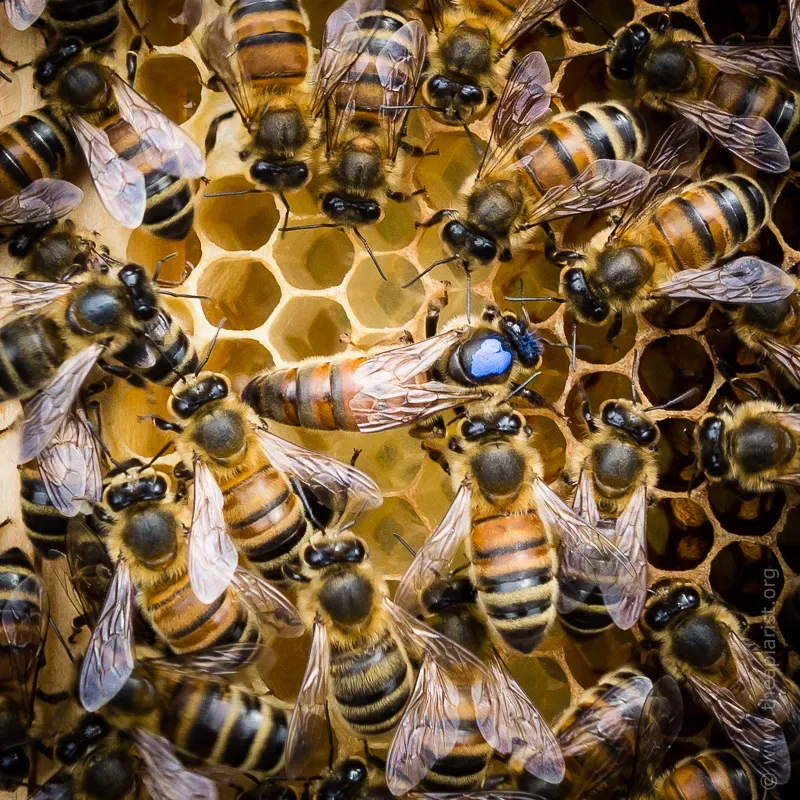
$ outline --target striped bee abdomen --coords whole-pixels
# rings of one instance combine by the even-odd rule
[[[0,626],[0,685],[10,682],[19,683],[28,677],[20,674],[20,665],[24,664],[28,670],[33,669],[41,638],[39,619],[42,611],[41,603],[44,587],[27,555],[18,548],[11,548],[0,554],[0,618],[4,618],[4,624]]]
[[[701,789],[703,798],[725,798],[725,800],[755,800],[759,795],[754,778],[750,771],[733,752],[724,750],[708,750],[682,760],[666,775],[657,782],[655,796],[659,800],[683,800],[688,797],[701,796],[696,793]]]
[[[556,616],[557,566],[556,555],[541,521],[535,513],[499,516],[474,520],[469,542],[472,578],[477,594],[477,602],[486,614],[491,628],[508,647],[525,654],[531,653],[543,638]]]
[[[599,588],[585,581],[577,579],[569,582],[562,582],[560,586],[560,593],[569,602],[570,610],[559,615],[563,627],[578,641],[590,639],[611,628],[614,624],[607,609]]]
[[[21,516],[30,540],[42,556],[50,558],[51,549],[62,553],[66,552],[66,540],[69,518],[62,516],[52,503],[42,479],[36,462],[32,461],[21,467]]]
[[[11,321],[0,328],[0,402],[26,397],[44,386],[55,374],[65,359],[71,355],[61,337],[57,325],[49,318],[33,315],[27,315]]]
[[[332,691],[342,716],[359,736],[371,736],[383,734],[392,729],[400,719],[413,687],[413,675],[406,655],[387,627],[381,635],[368,640],[357,638],[342,646],[332,642],[330,660]]]
[[[98,48],[111,44],[118,28],[120,16],[120,0],[47,0],[47,13],[50,22],[62,37],[78,37],[88,46]]]

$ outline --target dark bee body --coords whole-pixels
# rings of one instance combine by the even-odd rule
[[[29,538],[40,554],[46,558],[54,557],[65,550],[65,541],[70,520],[58,511],[50,498],[36,462],[29,462],[20,468],[21,500],[21,517]]]
[[[564,756],[567,772],[559,785],[548,784],[526,773],[520,776],[519,789],[552,800],[605,800],[629,789],[635,761],[637,728],[643,705],[652,687],[652,681],[637,670],[622,668],[601,678],[597,684],[583,693],[578,702],[564,713],[556,725],[554,731]]]
[[[361,430],[360,424],[352,410],[367,381],[371,362],[369,356],[303,364],[293,367],[269,370],[253,379],[244,391],[243,398],[259,415],[286,424],[325,430]],[[438,357],[429,369],[414,376],[417,383],[432,381],[468,388],[480,388],[488,392],[506,392],[511,379],[519,380],[540,363],[541,345],[534,328],[508,311],[502,315],[497,307],[489,306],[483,312],[480,324],[473,326]],[[465,324],[465,320],[457,318],[449,323],[445,331],[453,331]]]
[[[657,780],[649,797],[653,800],[714,800],[718,797],[722,800],[756,800],[761,795],[754,776],[748,766],[732,751],[722,750],[705,750],[697,755],[688,757],[680,761],[667,773]]]
[[[748,492],[764,492],[777,490],[784,482],[791,483],[800,468],[800,449],[798,445],[798,427],[791,409],[768,401],[748,401],[734,408],[724,408],[717,414],[710,414],[701,419],[695,434],[700,466],[709,480],[734,482]]]
[[[118,28],[120,19],[120,0],[48,0],[46,15],[50,24],[62,38],[77,37],[87,46],[97,49],[111,46]]]

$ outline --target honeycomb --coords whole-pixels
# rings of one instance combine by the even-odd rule
[[[126,232],[109,219],[82,169],[69,174],[87,195],[72,217],[80,229],[95,231],[116,257],[132,259],[153,269],[157,260],[176,253],[161,275],[175,280],[188,260],[195,268],[180,291],[207,298],[165,301],[202,350],[225,319],[208,368],[226,373],[239,390],[256,371],[308,357],[358,351],[408,331],[421,338],[427,302],[444,280],[451,284],[442,322],[465,311],[465,280],[459,269],[445,264],[406,290],[399,287],[444,253],[436,229],[416,229],[414,223],[449,205],[479,158],[465,133],[412,114],[407,139],[439,154],[411,161],[415,186],[426,190],[404,205],[389,202],[383,222],[363,232],[389,278],[384,283],[353,233],[327,229],[280,233],[282,210],[269,194],[214,198],[204,195],[250,188],[237,154],[247,137],[237,118],[225,123],[207,165],[208,185],[197,185],[195,225],[185,242],[157,240],[142,230]],[[659,310],[627,321],[613,346],[606,341],[607,328],[578,327],[576,369],[564,348],[548,347],[535,387],[553,407],[528,411],[550,482],[557,481],[585,431],[579,410],[584,391],[596,411],[606,398],[631,396],[631,367],[638,356],[635,389],[647,403],[660,404],[697,385],[702,391],[667,411],[657,412],[661,474],[648,509],[648,543],[651,584],[672,576],[689,578],[718,593],[748,618],[755,641],[771,641],[781,665],[794,674],[800,663],[800,503],[796,494],[779,492],[743,503],[726,488],[703,483],[687,495],[692,470],[691,435],[698,417],[729,399],[747,399],[723,380],[718,360],[785,403],[800,402],[800,390],[759,364],[724,328],[724,315],[690,303],[671,316]],[[404,430],[375,435],[306,432],[274,426],[279,435],[346,460],[359,448],[358,466],[376,479],[386,497],[382,508],[360,517],[355,530],[371,544],[371,558],[388,578],[398,579],[410,560],[395,533],[417,548],[442,517],[453,495],[446,477]],[[180,12],[183,0],[142,0],[134,5],[156,50],[143,51],[135,87],[202,143],[211,119],[232,107],[227,95],[211,91],[204,82],[208,75],[183,27],[169,19]],[[636,654],[637,634],[616,629],[578,647],[557,626],[532,658],[514,661],[511,670],[550,722],[602,673],[628,662]],[[787,10],[780,0],[693,0],[670,3],[675,25],[698,31],[711,42],[732,33],[786,39]],[[137,421],[140,414],[165,412],[166,390],[137,390],[119,381],[101,397],[106,442],[117,457],[152,455],[167,439],[151,425]],[[488,302],[514,308],[503,296],[557,294],[559,273],[544,257],[544,240],[535,240],[509,262],[473,273],[473,316]],[[602,29],[569,3],[555,17],[523,42],[522,52],[541,50],[549,60],[589,52],[607,41]],[[800,189],[785,176],[779,183],[772,221],[749,250],[791,271],[800,257],[797,210]],[[554,62],[555,105],[564,110],[607,97],[601,57]],[[289,699],[297,692],[308,647],[307,638],[287,641],[262,673],[276,695]],[[17,544],[31,551],[19,520],[19,478],[11,456],[0,461],[0,518],[11,517],[15,524],[2,530],[2,549]],[[583,0],[586,7],[609,29],[662,12],[666,4],[633,0]],[[563,306],[545,301],[528,306],[547,343],[570,343],[575,323]],[[26,62],[42,45],[38,32],[14,32],[0,14],[0,40],[5,56]],[[291,200],[291,224],[321,222],[315,199],[320,183],[316,180]],[[43,681],[55,690],[69,685],[72,670],[52,636]],[[304,0],[312,21],[312,41],[318,45],[324,20],[339,0]],[[17,74],[23,85],[23,111],[40,104],[28,69]],[[123,73],[128,30],[125,22],[109,60]],[[566,241],[580,242],[595,220],[565,226]],[[68,629],[72,610],[56,600],[52,604],[59,627]],[[59,597],[57,568],[38,561],[55,597]],[[17,426],[2,435],[4,453],[16,452]],[[476,122],[473,134],[484,143],[489,136],[489,120]],[[4,408],[4,427],[11,424],[19,408]],[[2,254],[3,275],[19,268]]]

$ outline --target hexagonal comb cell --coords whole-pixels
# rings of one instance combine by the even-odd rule
[[[286,280],[298,289],[318,290],[338,286],[352,267],[354,255],[354,248],[349,238],[343,231],[322,228],[315,230],[305,230],[287,233],[277,241],[274,251],[276,260]]]
[[[243,339],[238,338],[221,338],[217,340],[206,366],[208,370],[225,374],[230,380],[235,390],[241,392],[255,374],[274,366],[274,360],[270,352],[259,342],[252,339]]]
[[[274,315],[271,326],[272,336],[277,351],[284,360],[291,362],[314,356],[330,356],[343,351],[346,346],[341,334],[350,334],[351,328],[350,323],[342,306],[335,302],[321,297],[296,297],[291,299]]]
[[[749,541],[731,543],[718,552],[711,565],[710,582],[712,589],[735,608],[743,613],[755,615],[768,613],[775,605],[784,585],[783,571],[774,553],[766,546]]]
[[[658,339],[647,346],[641,356],[639,370],[640,385],[643,393],[653,405],[661,405],[670,402],[683,393],[693,389],[694,393],[671,406],[674,410],[684,410],[694,408],[702,402],[712,385],[714,373],[712,362],[700,343],[695,339],[682,335]]]
[[[145,61],[137,73],[135,86],[137,91],[144,95],[171,119],[178,124],[182,124],[192,117],[199,106],[202,86],[199,70],[188,57],[177,55],[157,55]]]
[[[714,537],[713,527],[700,505],[687,498],[663,498],[648,510],[647,522],[648,560],[653,566],[665,571],[683,571],[692,569],[702,563],[713,545]]]
[[[394,328],[408,323],[417,312],[425,299],[425,292],[422,283],[417,282],[406,288],[402,287],[417,274],[413,264],[400,255],[387,255],[380,258],[381,267],[389,280],[383,280],[369,257],[361,258],[348,281],[347,293],[350,306],[358,320],[364,325],[371,328]]]

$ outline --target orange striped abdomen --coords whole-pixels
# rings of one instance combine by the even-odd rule
[[[654,797],[658,800],[712,800],[717,797],[726,800],[755,800],[759,796],[753,776],[736,755],[729,751],[709,750],[681,761],[661,780],[657,783]]]
[[[557,556],[541,521],[533,511],[524,514],[497,516],[474,521],[470,537],[470,554],[472,579],[478,593],[477,602],[486,614],[493,633],[501,638],[504,644],[518,652],[526,654],[531,653],[543,638],[556,616],[557,581]]]

